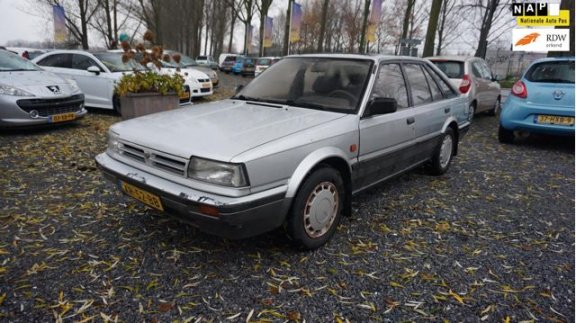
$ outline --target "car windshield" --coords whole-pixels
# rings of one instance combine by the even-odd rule
[[[198,63],[192,58],[188,56],[178,52],[170,51],[166,51],[164,52],[170,56],[172,60],[171,59],[170,63],[176,66],[177,65],[174,60],[174,56],[176,55],[180,55],[180,67],[189,67],[198,66]]]
[[[463,78],[464,72],[464,64],[463,62],[455,61],[433,61],[434,64],[451,79],[459,79]]]
[[[372,60],[310,57],[292,57],[280,61],[269,68],[267,72],[252,81],[232,98],[242,100],[281,104],[285,104],[305,108],[347,113],[355,113],[358,108],[366,86],[372,64]]]
[[[41,70],[36,65],[32,63],[25,59],[21,58],[17,55],[10,52],[4,50],[0,50],[0,72],[21,71],[34,71]]]
[[[136,70],[141,71],[145,70],[145,68],[133,59],[129,59],[127,62],[123,62],[122,55],[123,57],[123,53],[119,52],[107,52],[105,53],[94,53],[94,56],[98,58],[111,72],[119,72],[132,71]]]
[[[575,61],[549,61],[535,64],[526,72],[525,78],[529,81],[533,82],[552,83],[568,83],[575,84]]]

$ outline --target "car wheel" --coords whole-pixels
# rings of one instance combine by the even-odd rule
[[[493,108],[488,112],[489,115],[494,116],[499,115],[501,106],[501,100],[502,99],[498,98],[495,103]]]
[[[332,168],[326,167],[319,169],[311,174],[303,183],[296,195],[289,215],[286,228],[290,236],[297,247],[310,250],[315,249],[325,244],[333,235],[340,221],[345,196],[343,180],[338,172]]]
[[[475,115],[476,109],[475,103],[471,103],[469,106],[468,111],[468,121],[472,122],[473,119]]]
[[[450,165],[457,143],[455,137],[454,132],[451,128],[447,128],[445,133],[442,136],[441,142],[435,150],[432,158],[432,162],[430,170],[433,175],[440,175],[446,173]]]
[[[506,143],[510,144],[514,142],[514,138],[515,138],[514,132],[505,128],[500,125],[499,124],[498,134],[498,138],[500,143]]]
[[[113,107],[114,111],[120,116],[122,116],[121,110],[121,106],[119,97],[116,95],[114,95],[112,99]]]

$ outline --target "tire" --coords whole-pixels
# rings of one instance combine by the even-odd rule
[[[119,97],[115,95],[114,95],[112,99],[113,107],[114,112],[120,116],[122,116],[121,110],[121,106]]]
[[[342,216],[345,196],[343,180],[338,172],[334,168],[325,167],[317,170],[307,177],[295,196],[287,221],[286,226],[287,231],[293,242],[298,248],[308,250],[315,249],[325,244],[334,234]]]
[[[488,115],[493,116],[499,115],[501,107],[501,99],[499,96],[496,101],[492,109],[488,111]]]
[[[498,134],[498,138],[500,143],[512,144],[514,141],[515,137],[514,132],[505,128],[500,125],[499,124]]]
[[[452,128],[447,128],[446,132],[442,136],[442,138],[439,144],[435,150],[431,161],[430,172],[434,175],[441,175],[447,172],[452,160],[454,153],[456,149],[457,142]]]

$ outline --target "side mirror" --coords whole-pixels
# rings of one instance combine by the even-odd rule
[[[370,117],[370,116],[386,114],[393,113],[397,111],[397,103],[396,99],[392,98],[375,98],[370,100],[365,113],[365,117]]]
[[[157,68],[155,67],[157,66],[152,63],[153,62],[148,62],[146,65],[147,69],[152,70],[156,70]]]
[[[503,79],[502,76],[499,75],[495,75],[492,77],[492,81],[501,81]]]
[[[97,66],[91,66],[87,68],[87,71],[93,73],[97,75],[99,75],[101,71],[100,70]]]
[[[244,87],[244,85],[240,84],[241,85],[237,85],[235,88],[235,94],[236,94],[241,91]]]

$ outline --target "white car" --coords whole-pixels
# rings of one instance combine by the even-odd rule
[[[171,75],[177,73],[181,75],[184,79],[185,83],[184,85],[186,90],[190,93],[192,98],[199,97],[209,96],[213,94],[213,84],[210,77],[205,73],[197,70],[193,68],[180,68],[180,71],[175,64],[164,61],[161,61],[162,64],[162,68],[156,71],[161,74],[167,74]]]
[[[120,114],[120,106],[119,99],[114,94],[114,87],[116,82],[126,73],[131,73],[135,70],[144,70],[144,67],[132,60],[125,63],[123,62],[121,53],[103,52],[96,52],[92,53],[78,50],[54,50],[39,56],[31,61],[41,66],[46,70],[53,72],[64,77],[75,80],[85,96],[85,105],[89,107],[108,109],[113,109]]]

